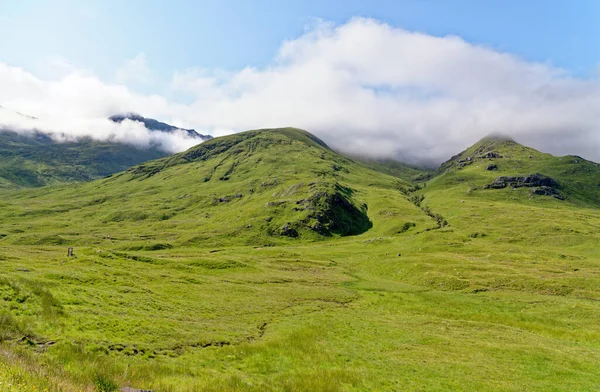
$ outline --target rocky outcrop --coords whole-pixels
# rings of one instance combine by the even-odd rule
[[[281,228],[280,233],[281,235],[294,238],[299,236],[297,235],[299,235],[297,230],[292,227],[291,224],[287,223]]]
[[[532,190],[533,195],[547,196],[551,196],[556,198],[560,200],[565,200],[564,196],[557,190],[553,188],[544,186],[542,187],[536,188]]]
[[[486,186],[485,189],[502,189],[507,187],[518,188],[525,187],[532,188],[531,192],[533,195],[546,196],[551,196],[561,200],[565,199],[563,195],[557,190],[560,186],[557,181],[556,181],[550,177],[539,174],[533,174],[525,176],[518,176],[512,177],[506,176],[498,177],[493,183]]]
[[[363,204],[358,206],[354,204],[351,198],[352,190],[338,184],[316,183],[311,185],[312,194],[308,198],[297,201],[294,210],[299,211],[308,211],[308,215],[300,224],[307,225],[312,230],[322,235],[328,236],[333,234],[346,235],[356,235],[364,232],[372,227],[372,223],[367,214],[367,205]]]
[[[498,177],[493,183],[486,186],[486,188],[499,189],[505,188],[509,186],[514,188],[527,187],[543,187],[558,188],[559,186],[557,182],[553,179],[549,177],[539,174],[533,174],[525,176],[518,176],[514,177],[504,176]]]
[[[485,153],[479,157],[486,159],[499,159],[503,157],[498,153],[493,151],[488,151],[490,152]]]

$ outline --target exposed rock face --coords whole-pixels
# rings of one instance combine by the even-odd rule
[[[486,189],[502,189],[509,186],[513,188],[527,187],[532,189],[532,195],[551,196],[564,201],[564,196],[555,188],[559,188],[559,184],[552,178],[539,174],[532,174],[527,176],[517,177],[510,177],[506,176],[498,177],[493,183],[486,186]]]
[[[315,191],[309,198],[297,201],[296,209],[310,211],[304,224],[312,220],[317,221],[309,226],[312,230],[322,235],[330,235],[334,234],[347,235],[354,235],[362,233],[372,227],[372,223],[368,218],[366,205],[359,206],[355,206],[348,198],[353,191],[336,184],[333,188],[329,187],[319,189],[315,186]]]
[[[536,195],[547,196],[551,196],[556,198],[560,200],[564,200],[565,199],[563,195],[560,192],[553,188],[544,186],[542,187],[533,189],[532,193]]]
[[[298,237],[298,233],[297,230],[290,226],[292,225],[288,224],[285,224],[281,229],[281,235],[289,237]]]
[[[503,157],[498,153],[493,151],[492,151],[491,151],[481,155],[481,158],[488,159],[498,159]]]
[[[517,177],[511,177],[505,176],[499,177],[491,184],[485,188],[501,189],[510,186],[514,188],[525,187],[545,187],[556,188],[560,185],[553,179],[549,177],[539,174],[532,174],[527,176]]]

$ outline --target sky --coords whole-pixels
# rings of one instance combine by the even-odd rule
[[[143,147],[145,135],[131,123],[121,129],[105,119],[116,112],[131,111],[217,136],[253,128],[295,126],[311,131],[341,151],[435,165],[490,133],[503,133],[530,145],[557,154],[577,154],[600,162],[600,13],[599,0],[510,0],[282,1],[84,0],[0,0],[0,81],[0,126],[24,130],[35,128],[62,135],[119,138]],[[189,147],[194,141],[178,140],[168,144],[173,153]],[[37,121],[13,114],[18,112],[38,117]]]

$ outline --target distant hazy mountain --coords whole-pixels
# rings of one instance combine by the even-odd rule
[[[184,129],[176,127],[166,123],[161,122],[151,118],[147,118],[140,115],[136,113],[123,113],[121,114],[117,114],[110,117],[109,118],[111,121],[119,123],[127,119],[134,121],[142,122],[147,129],[155,131],[159,131],[168,133],[172,133],[176,131],[184,131],[190,136],[195,138],[199,138],[203,140],[207,140],[212,139],[212,136],[200,134],[192,129]]]
[[[154,148],[150,149],[140,149],[127,144],[95,141],[91,139],[81,139],[76,142],[58,143],[46,134],[39,132],[29,135],[22,135],[15,132],[5,130],[0,132],[0,188],[36,187],[65,182],[88,181],[122,171],[137,164],[169,155],[165,152]]]
[[[66,182],[89,181],[122,171],[144,162],[171,155],[155,146],[147,149],[138,148],[127,144],[108,141],[97,141],[90,138],[82,138],[72,142],[56,142],[51,135],[40,131],[24,134],[0,126],[0,188],[8,188],[37,187]],[[180,128],[135,114],[121,114],[110,117],[111,121],[120,122],[126,119],[142,122],[148,130],[170,133],[180,130]],[[199,140],[199,142],[211,139],[210,135],[202,135],[191,129],[182,129],[190,136]],[[21,116],[35,118],[17,112]]]

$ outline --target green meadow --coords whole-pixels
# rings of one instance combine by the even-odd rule
[[[183,153],[144,164],[100,180],[31,189],[3,190],[0,194],[0,391],[116,391],[125,387],[157,391],[592,391],[600,386],[600,167],[577,157],[553,157],[501,138],[487,138],[431,173],[366,165],[336,153],[314,136],[294,128],[251,131],[208,141]],[[537,173],[553,178],[562,198],[538,194],[530,187],[486,188],[500,176],[525,176]],[[67,248],[74,248],[74,257],[67,257]]]

